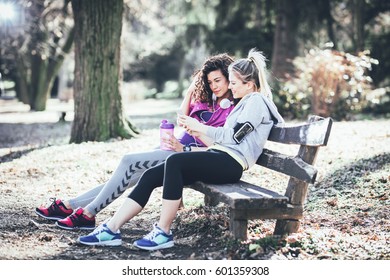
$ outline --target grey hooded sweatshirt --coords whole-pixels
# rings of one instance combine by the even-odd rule
[[[227,152],[241,164],[245,170],[253,166],[262,152],[271,130],[274,124],[281,125],[284,121],[273,102],[263,94],[257,92],[253,92],[243,97],[229,115],[223,127],[209,127],[207,130],[207,136],[214,140],[214,144],[208,148]],[[235,132],[234,129],[238,124],[242,124],[248,122],[253,126],[254,130],[246,135],[240,143],[236,142],[233,137]]]

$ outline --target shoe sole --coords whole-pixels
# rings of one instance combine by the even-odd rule
[[[95,228],[95,226],[85,227],[69,227],[61,225],[57,222],[54,224],[58,227],[62,229],[69,230],[94,230]]]
[[[35,211],[36,214],[41,217],[46,219],[56,221],[66,218],[67,217],[49,217],[44,215],[37,211]]]
[[[122,240],[114,239],[116,240],[105,241],[93,243],[81,241],[78,237],[77,242],[84,245],[93,246],[121,246],[122,244]]]
[[[152,247],[146,247],[135,244],[137,243],[135,242],[132,244],[138,248],[149,251],[152,251],[162,249],[170,248],[174,246],[174,241],[169,241],[169,242]]]

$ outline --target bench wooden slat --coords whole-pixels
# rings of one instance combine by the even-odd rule
[[[284,206],[285,208],[288,201],[287,197],[267,189],[243,181],[233,184],[225,184],[221,185],[211,184],[207,184],[199,181],[187,186],[193,189],[201,192],[208,196],[213,197],[216,201],[226,203],[231,209],[262,209],[278,207]]]
[[[314,183],[316,178],[317,173],[317,169],[311,165],[305,162],[300,158],[296,156],[289,156],[276,152],[266,149],[265,148],[256,163],[264,167],[266,167],[272,170],[283,173],[289,176],[292,176],[300,180],[304,181],[308,183]]]
[[[292,205],[288,204],[283,207],[276,207],[269,209],[241,209],[231,210],[232,213],[231,216],[234,219],[240,220],[243,219],[287,219],[298,220],[303,217],[303,207],[298,205]]]
[[[293,144],[311,146],[323,146],[327,145],[328,140],[330,133],[332,122],[332,118],[326,118],[310,123],[308,123],[286,127],[280,127],[274,126],[271,131],[268,140],[270,141],[287,144]]]

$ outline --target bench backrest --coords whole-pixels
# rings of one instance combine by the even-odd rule
[[[268,140],[271,141],[284,144],[295,144],[300,145],[299,153],[295,156],[290,156],[269,150],[265,149],[259,158],[256,163],[262,166],[282,173],[308,183],[314,183],[317,175],[317,170],[313,165],[316,156],[311,155],[314,151],[317,152],[317,148],[321,146],[326,146],[327,144],[331,129],[332,123],[332,118],[326,118],[326,119],[316,116],[311,117],[307,123],[286,127],[280,127],[274,126],[271,131]]]

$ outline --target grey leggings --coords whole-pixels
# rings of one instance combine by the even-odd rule
[[[95,215],[111,203],[129,188],[135,185],[144,171],[165,161],[167,157],[176,152],[157,149],[147,152],[126,154],[122,159],[109,181],[94,188],[68,201],[73,209],[80,207],[85,209],[92,214]]]

